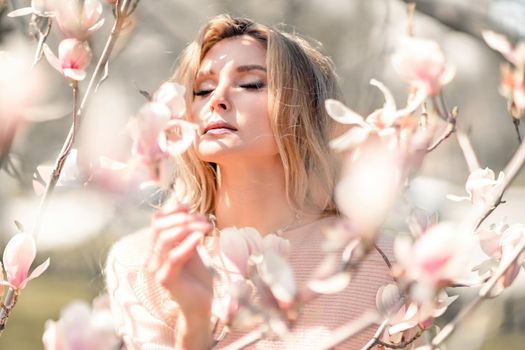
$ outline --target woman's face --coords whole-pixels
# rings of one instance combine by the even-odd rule
[[[194,97],[191,108],[192,118],[200,127],[196,143],[197,153],[202,160],[219,164],[229,160],[247,160],[256,157],[278,155],[278,150],[270,126],[268,108],[268,98],[266,60],[266,49],[260,42],[249,36],[244,35],[223,40],[214,45],[203,59],[198,71],[193,89]]]

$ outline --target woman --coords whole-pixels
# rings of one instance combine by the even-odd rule
[[[213,297],[218,298],[218,288],[196,250],[203,237],[227,227],[254,227],[263,235],[276,232],[290,241],[290,260],[298,284],[304,283],[324,256],[319,248],[322,242],[321,228],[334,221],[336,212],[332,196],[335,179],[335,164],[327,146],[333,132],[332,122],[324,109],[324,99],[338,98],[340,94],[331,61],[301,38],[243,19],[220,16],[211,20],[202,30],[196,42],[190,45],[182,55],[174,80],[187,87],[188,118],[199,125],[200,131],[192,149],[179,159],[177,194],[179,201],[190,204],[166,206],[155,215],[151,229],[126,237],[114,246],[107,262],[107,284],[120,333],[130,349],[206,349],[213,341],[210,319]],[[379,286],[391,280],[388,269],[376,251],[363,264],[354,282],[343,293],[323,296],[306,306],[293,334],[295,348],[304,348],[313,341],[307,335],[327,336],[329,330],[353,319],[374,306],[375,294]],[[344,348],[356,348],[363,345],[373,334],[371,329],[344,344]],[[260,348],[283,348],[278,341],[262,340],[253,346]],[[239,337],[241,333],[234,332],[218,343],[219,347]],[[209,213],[216,217],[212,224],[209,219]]]

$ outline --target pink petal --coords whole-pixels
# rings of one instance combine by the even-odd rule
[[[87,32],[92,33],[98,30],[103,26],[105,19],[102,19],[96,23],[87,30],[89,31]]]
[[[257,265],[257,270],[261,278],[268,286],[277,300],[284,303],[291,303],[295,297],[296,289],[294,279],[293,272],[288,262],[278,254],[272,251],[268,251],[264,253],[262,263]]]
[[[513,63],[515,63],[512,53],[513,53],[512,45],[505,36],[494,32],[486,30],[482,32],[483,38],[489,47],[501,53],[508,60]]]
[[[162,103],[168,106],[172,112],[172,116],[179,118],[183,116],[186,110],[185,102],[185,98],[186,88],[183,86],[175,83],[167,82],[160,86],[153,96],[153,100],[157,102]]]
[[[63,73],[62,66],[59,60],[52,51],[47,44],[44,44],[43,49],[43,51],[47,60],[52,67],[61,73]]]
[[[226,266],[226,268],[233,268],[235,272],[237,272],[244,276],[247,274],[248,259],[250,255],[248,246],[246,241],[240,237],[239,229],[231,228],[227,228],[222,230],[221,229],[220,240],[220,250],[226,260],[226,263],[231,266]]]
[[[381,115],[381,119],[386,126],[391,126],[397,117],[396,113],[396,106],[394,98],[392,94],[388,88],[382,83],[374,79],[373,78],[370,82],[371,85],[375,86],[383,93],[385,100]]]
[[[367,128],[358,127],[354,127],[342,135],[330,141],[329,145],[333,150],[342,152],[344,151],[351,150],[361,144],[367,139],[370,132],[371,131]]]
[[[84,80],[86,76],[86,70],[72,69],[67,68],[63,70],[63,72],[65,77],[73,80],[80,81]]]
[[[362,116],[348,108],[344,104],[339,101],[332,99],[327,99],[325,102],[325,107],[330,117],[336,121],[342,124],[356,124],[366,128],[370,127],[364,120]]]
[[[172,119],[168,124],[166,130],[172,132],[171,136],[174,132],[178,134],[178,140],[173,140],[170,138],[167,142],[167,152],[174,156],[181,154],[189,148],[193,142],[195,136],[198,129],[197,125],[181,119]]]
[[[31,235],[24,233],[18,233],[9,241],[4,250],[3,259],[4,268],[6,272],[8,281],[10,283],[16,288],[24,288],[20,285],[23,284],[27,277],[29,269],[36,255],[36,249],[34,240]]]
[[[29,281],[38,277],[44,272],[46,271],[49,266],[50,262],[50,258],[48,258],[48,259],[34,269],[30,275],[22,284],[21,288],[24,288]]]

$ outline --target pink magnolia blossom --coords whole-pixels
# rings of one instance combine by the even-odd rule
[[[99,298],[94,301],[92,308],[84,302],[76,301],[67,306],[61,313],[61,318],[57,321],[48,320],[45,325],[45,330],[42,339],[45,350],[112,350],[116,348],[119,343],[114,324],[112,315],[109,309],[108,303],[100,301]]]
[[[525,112],[525,40],[520,41],[514,48],[505,36],[491,31],[484,31],[482,34],[484,39],[488,46],[502,54],[516,68],[512,69],[507,65],[502,66],[501,71],[501,94],[511,101],[511,112],[515,118],[520,118]]]
[[[455,70],[453,66],[447,63],[445,57],[438,44],[431,40],[411,37],[407,37],[401,43],[398,49],[392,58],[394,68],[398,74],[409,82],[417,89],[424,91],[428,96],[433,96],[439,93],[443,85],[448,84],[453,78],[455,74]]]
[[[128,130],[133,141],[132,154],[136,161],[145,165],[153,181],[159,181],[166,173],[161,170],[167,170],[172,162],[170,157],[179,155],[186,151],[191,145],[198,129],[198,125],[182,119],[185,112],[185,102],[184,98],[185,88],[177,84],[171,83],[164,83],[154,95],[152,101],[145,104],[128,124]]]
[[[416,110],[422,103],[426,96],[423,94],[416,94],[405,108],[398,110],[394,99],[389,89],[380,82],[375,80],[371,80],[370,84],[377,87],[383,94],[385,98],[385,102],[382,108],[373,112],[365,118],[357,113],[353,111],[337,100],[327,99],[325,103],[325,107],[330,117],[339,123],[349,125],[356,125],[348,131],[330,142],[330,147],[339,151],[344,151],[353,149],[365,142],[370,134],[376,134],[380,136],[389,136],[395,133],[394,125],[398,124],[404,117],[408,116]]]
[[[226,271],[231,274],[248,278],[255,270],[263,281],[270,289],[273,295],[283,308],[289,306],[295,296],[296,292],[292,269],[286,259],[289,251],[289,241],[274,234],[269,234],[263,237],[253,228],[248,227],[239,229],[231,227],[221,230],[219,241],[220,253],[223,264]]]
[[[398,236],[395,242],[394,249],[398,267],[403,271],[402,277],[408,281],[417,282],[418,288],[414,289],[415,293],[419,293],[420,299],[424,299],[439,289],[465,276],[468,270],[466,266],[469,253],[474,248],[474,240],[473,235],[461,231],[457,225],[446,222],[433,226],[421,236],[414,241],[408,236]]]
[[[507,66],[503,66],[501,69],[501,94],[506,97],[511,101],[511,105],[512,111],[514,117],[519,118],[525,113],[525,67],[523,71],[517,70],[512,70]]]
[[[422,330],[428,329],[432,326],[434,319],[444,314],[450,304],[457,299],[458,296],[449,297],[445,291],[440,292],[436,297],[423,303],[419,303],[408,300],[404,300],[398,286],[394,284],[389,284],[379,288],[376,297],[376,305],[379,311],[387,317],[390,317],[390,323],[383,335],[383,340],[393,344],[398,344],[403,341],[410,339]]]
[[[490,258],[478,266],[473,269],[478,270],[481,275],[485,275],[487,272],[491,275],[497,272],[500,265],[504,265],[508,263],[515,252],[516,246],[525,240],[525,225],[521,224],[508,225],[503,223],[496,225],[492,225],[487,229],[482,229],[477,232],[479,237],[481,248]],[[497,295],[513,283],[522,267],[525,268],[525,255],[522,254],[510,267],[507,271],[498,281],[497,285],[492,292],[492,295]]]
[[[20,290],[24,288],[29,281],[41,275],[49,266],[49,258],[43,263],[38,266],[29,274],[29,270],[36,256],[36,252],[35,241],[31,235],[24,233],[18,233],[9,241],[5,248],[3,255],[3,264],[7,277],[7,282],[6,284],[16,290]]]
[[[91,34],[100,28],[104,24],[104,19],[100,19],[103,9],[101,2],[98,0],[57,0],[57,9],[56,20],[60,29],[66,37],[73,38],[83,41],[87,40]]]
[[[191,145],[195,136],[195,132],[198,127],[194,124],[185,120],[179,119],[171,119],[171,109],[165,104],[157,102],[149,102],[142,107],[139,112],[128,124],[128,130],[133,141],[132,152],[132,156],[139,162],[145,165],[150,175],[149,178],[155,181],[159,181],[163,176],[162,170],[170,164],[169,156],[175,156],[181,154],[188,149]]]
[[[32,0],[30,7],[21,8],[13,11],[8,14],[9,17],[14,17],[23,16],[27,15],[32,14],[42,17],[54,17],[56,13],[55,10],[55,6],[56,0]]]
[[[471,201],[474,206],[481,206],[491,202],[495,193],[503,183],[504,179],[504,173],[500,171],[497,180],[493,171],[488,168],[484,169],[479,169],[472,171],[468,178],[465,186],[466,190],[469,195],[468,197],[452,195],[447,195],[447,198],[454,201],[461,201],[466,200]]]
[[[86,69],[90,64],[92,57],[91,50],[87,42],[83,42],[76,39],[68,38],[70,39],[64,39],[59,45],[59,54],[58,59],[47,45],[48,44],[44,44],[44,53],[51,66],[64,75],[68,79],[77,81],[82,80],[86,77]]]
[[[247,278],[250,272],[249,265],[249,261],[250,257],[260,257],[264,252],[272,250],[283,256],[287,255],[289,251],[289,241],[274,234],[268,234],[263,238],[256,229],[250,227],[240,228],[231,227],[221,230],[219,241],[221,255],[224,260],[226,268],[229,272],[239,274]]]

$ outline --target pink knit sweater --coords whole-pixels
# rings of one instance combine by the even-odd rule
[[[143,269],[151,247],[150,235],[148,229],[125,237],[114,245],[107,259],[106,268],[107,287],[110,297],[112,310],[118,327],[118,332],[123,338],[128,349],[153,350],[162,350],[173,349],[175,342],[175,330],[177,319],[177,304],[169,298],[168,293]],[[375,308],[375,297],[377,289],[381,286],[392,281],[389,270],[379,253],[374,250],[363,263],[347,288],[343,292],[331,295],[323,295],[303,308],[301,317],[295,326],[287,345],[277,340],[260,340],[251,347],[255,349],[307,349],[330,337],[330,331],[358,317],[366,311]],[[324,257],[321,247],[323,239],[320,229],[327,219],[312,225],[308,232],[289,231],[282,235],[290,241],[290,262],[294,270],[296,282],[299,286],[304,285]],[[360,349],[373,335],[375,327],[371,327],[342,344],[337,349]],[[234,331],[218,344],[217,349],[241,337],[246,332]],[[392,245],[381,241],[379,245],[388,257],[392,257]],[[219,299],[222,294],[221,286],[215,286],[215,294]]]

